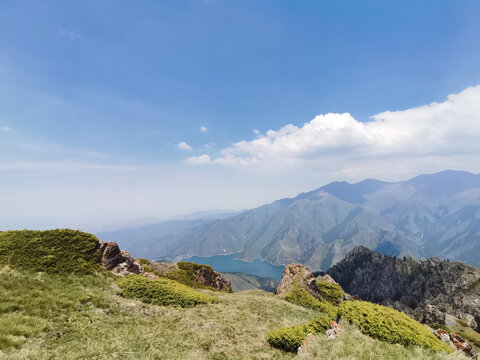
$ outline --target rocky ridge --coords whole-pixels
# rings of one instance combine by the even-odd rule
[[[156,263],[147,262],[144,266],[140,260],[133,258],[126,250],[121,250],[116,242],[106,242],[100,241],[101,264],[104,268],[118,275],[125,276],[131,274],[142,274],[150,278],[155,279],[165,275],[167,278],[169,273],[179,271],[179,265],[172,263],[154,265]],[[184,262],[188,268],[183,270],[188,270],[192,272],[194,277],[193,281],[193,285],[198,286],[202,286],[224,291],[230,291],[231,287],[230,281],[214,270],[211,267],[207,266]]]
[[[451,326],[459,319],[478,331],[480,330],[480,269],[460,262],[446,262],[436,258],[432,258],[421,261],[410,258],[400,259],[390,257],[370,250],[364,247],[358,247],[347,254],[344,260],[333,266],[327,271],[342,287],[346,291],[352,294],[357,294],[361,299],[393,307],[406,313],[426,323],[436,323]]]

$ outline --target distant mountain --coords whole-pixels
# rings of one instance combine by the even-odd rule
[[[152,254],[161,254],[165,246],[169,245],[169,239],[164,235],[172,234],[176,234],[185,230],[196,227],[216,219],[224,219],[238,214],[241,212],[216,212],[198,212],[193,214],[189,214],[180,219],[163,221],[158,221],[145,225],[129,228],[110,231],[103,231],[95,234],[101,241],[116,241],[120,247],[127,250],[134,256],[138,258],[148,258],[153,259]]]
[[[274,292],[277,286],[277,282],[271,278],[266,278],[258,276],[237,272],[225,272],[221,274],[230,281],[232,291],[235,292],[248,290],[255,289],[259,289],[263,290],[267,292]]]
[[[300,194],[294,198],[282,199],[228,218],[207,221],[179,232],[154,238],[160,247],[150,247],[149,257],[175,258],[239,253],[239,258],[249,261],[257,257],[276,265],[283,265],[295,262],[303,263],[313,270],[326,269],[344,258],[346,253],[359,245],[393,256],[412,256],[423,258],[434,256],[465,261],[475,266],[480,266],[480,175],[457,171],[444,171],[439,173],[419,176],[407,181],[387,182],[371,179],[357,183],[335,182],[310,192]]]

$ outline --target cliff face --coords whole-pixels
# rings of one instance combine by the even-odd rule
[[[358,295],[361,299],[391,306],[422,318],[427,322],[432,312],[432,305],[441,316],[433,319],[437,322],[445,321],[445,317],[453,316],[464,321],[470,326],[479,329],[480,325],[480,269],[460,262],[445,262],[436,258],[432,258],[422,261],[411,259],[397,259],[375,252],[363,247],[357,247],[346,255],[345,259],[330,268],[327,272],[342,286],[344,290],[353,295]]]

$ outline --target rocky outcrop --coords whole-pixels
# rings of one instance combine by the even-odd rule
[[[344,260],[330,268],[327,272],[350,294],[357,294],[361,299],[390,306],[419,318],[423,318],[425,322],[446,324],[461,319],[477,330],[480,323],[480,269],[460,262],[446,262],[436,258],[432,258],[422,261],[410,258],[406,259],[397,259],[375,252],[363,247],[358,247],[347,254]]]
[[[231,290],[231,285],[230,281],[224,277],[218,272],[209,267],[202,266],[195,270],[195,283],[200,284],[204,286],[213,288],[218,290],[230,292]]]
[[[297,263],[293,263],[284,267],[284,272],[275,292],[278,295],[288,293],[292,288],[295,281],[301,286],[307,288],[311,287],[309,285],[314,278],[314,274],[308,270],[305,266]]]
[[[338,302],[342,300],[346,294],[343,291],[333,278],[327,274],[318,274],[316,277],[314,273],[310,272],[308,268],[298,263],[294,263],[286,266],[280,282],[275,291],[276,295],[286,294],[291,291],[295,284],[299,285],[307,290],[316,298],[322,300],[326,300],[330,302]]]
[[[478,354],[474,350],[471,344],[460,336],[456,334],[452,333],[448,333],[445,329],[439,329],[434,331],[436,337],[450,346],[454,350],[463,352],[466,355],[474,359],[478,359]]]
[[[107,270],[111,271],[116,274],[120,275],[125,276],[129,274],[144,274],[144,269],[140,262],[135,259],[126,251],[121,251],[116,242],[106,242],[100,241],[101,262],[102,266]]]

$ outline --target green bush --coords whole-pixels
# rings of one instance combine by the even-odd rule
[[[145,272],[150,272],[154,273],[154,269],[150,266],[150,261],[146,259],[142,258],[135,259],[141,263],[143,267]]]
[[[91,273],[100,269],[100,261],[101,255],[99,249],[99,241],[94,235],[75,230],[61,229],[41,231],[33,230],[9,231],[0,233],[0,264],[36,271],[55,273]]]
[[[157,305],[177,305],[183,307],[190,307],[199,304],[215,303],[219,300],[215,297],[198,292],[189,287],[169,279],[163,278],[153,280],[141,275],[127,275],[129,276],[118,278],[117,283],[122,289],[125,296],[139,299],[146,303]]]
[[[296,352],[301,345],[306,336],[310,333],[314,335],[323,333],[327,329],[329,328],[329,324],[330,318],[326,315],[317,318],[310,323],[296,326],[285,327],[268,332],[266,336],[267,341],[271,346],[290,352]]]
[[[312,296],[305,288],[301,287],[298,283],[294,283],[292,290],[285,296],[285,300],[291,303],[302,306],[308,308],[314,309],[324,313],[328,314],[330,318],[336,318],[338,309],[330,303],[323,301],[321,301]]]
[[[387,307],[363,301],[345,301],[340,304],[339,309],[339,315],[358,326],[361,332],[374,338],[391,343],[397,343],[406,346],[419,346],[436,351],[453,352],[450,347],[435,337],[427,327],[412,319],[403,313]]]
[[[319,290],[321,295],[323,299],[335,305],[337,305],[342,301],[344,296],[344,292],[341,286],[340,285],[327,282],[317,282],[316,285]]]

